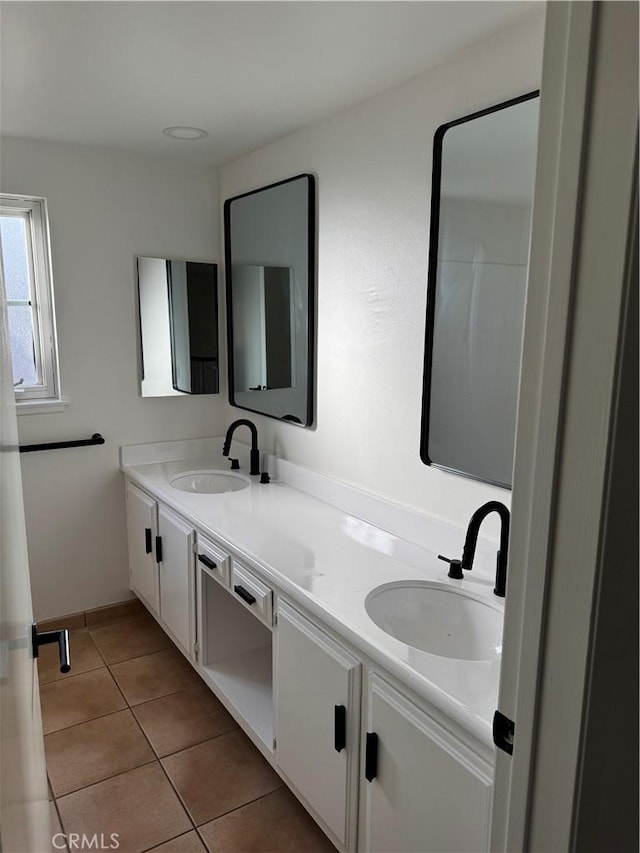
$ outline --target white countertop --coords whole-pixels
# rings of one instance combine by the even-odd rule
[[[496,554],[478,554],[477,564],[460,582],[447,578],[448,565],[437,559],[438,553],[459,557],[451,548],[451,529],[443,525],[441,538],[437,521],[424,520],[434,539],[432,549],[423,548],[275,478],[269,485],[261,485],[254,476],[248,489],[226,494],[192,494],[172,488],[169,480],[184,472],[207,468],[229,470],[229,462],[219,454],[221,439],[181,443],[189,458],[150,462],[155,453],[144,449],[163,445],[124,448],[122,469],[132,481],[193,522],[195,526],[235,552],[245,556],[292,601],[300,604],[486,745],[492,747],[491,719],[497,706],[500,661],[466,661],[437,656],[405,645],[378,628],[365,611],[365,598],[376,586],[394,581],[427,580],[461,588],[503,610],[503,601],[493,594],[494,572],[489,568]],[[155,459],[175,455],[178,442],[164,443],[165,451],[155,455]],[[244,457],[246,450],[234,442],[232,454]],[[270,470],[279,470],[272,457],[269,464]],[[248,473],[245,465],[240,473]]]

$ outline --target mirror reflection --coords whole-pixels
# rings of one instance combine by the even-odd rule
[[[218,350],[217,266],[213,263],[142,257],[137,257],[141,358],[141,393],[143,397],[172,396],[187,394],[208,394],[219,393]]]
[[[423,462],[499,485],[511,486],[527,278],[531,214],[535,176],[539,100],[536,92],[439,127],[434,142],[434,158],[421,451]]]
[[[231,405],[306,426],[313,422],[313,371],[315,200],[314,178],[310,175],[301,175],[225,201],[225,237],[227,292],[227,319],[229,358],[229,392]]]
[[[273,390],[293,387],[295,378],[294,351],[294,319],[292,313],[292,269],[288,267],[262,266],[245,264],[232,267],[233,283],[234,385],[236,392]]]

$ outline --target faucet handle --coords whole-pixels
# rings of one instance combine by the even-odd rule
[[[239,465],[239,460],[235,458],[229,458],[229,460],[231,464],[231,470],[238,470],[240,466]]]
[[[452,559],[442,555],[438,555],[438,559],[449,563],[448,577],[454,579],[463,579],[462,565],[461,560],[457,559]]]

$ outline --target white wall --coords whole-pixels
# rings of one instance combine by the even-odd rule
[[[62,414],[22,415],[19,420],[20,440],[25,443],[87,437],[99,430],[107,440],[104,446],[22,454],[24,492],[35,617],[41,619],[123,600],[129,595],[122,474],[118,467],[118,448],[121,444],[218,434],[222,431],[224,409],[222,396],[140,398],[137,369],[135,255],[220,260],[217,186],[215,173],[203,167],[85,147],[3,138],[0,152],[2,191],[46,196],[49,203],[56,310],[63,395],[71,404]]]
[[[455,56],[438,67],[334,117],[301,130],[223,167],[220,172],[221,200],[302,172],[316,173],[318,198],[317,397],[314,429],[303,429],[256,415],[261,447],[390,499],[464,525],[475,508],[488,498],[510,501],[510,493],[423,465],[419,456],[433,134],[440,124],[538,88],[542,72],[543,10],[538,14]],[[239,416],[240,410],[228,406],[227,419]]]

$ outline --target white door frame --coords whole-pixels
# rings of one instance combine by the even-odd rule
[[[547,7],[537,179],[513,488],[513,519],[499,708],[516,723],[513,758],[498,751],[491,846],[493,850],[569,850],[575,839],[574,815],[580,778],[583,720],[591,653],[592,623],[600,570],[617,371],[622,341],[621,328],[630,281],[628,249],[632,232],[638,116],[637,59],[638,6],[634,3],[552,2]]]

